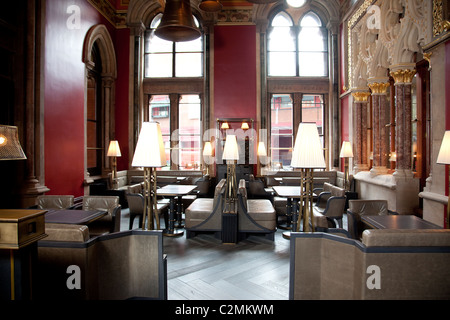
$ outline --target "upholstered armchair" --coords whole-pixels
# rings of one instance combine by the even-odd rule
[[[267,192],[265,189],[264,182],[258,179],[255,179],[253,174],[249,174],[248,193],[248,198],[251,199],[267,199],[271,201],[273,204],[274,198],[274,197],[273,193]]]
[[[120,231],[121,210],[121,206],[119,203],[119,197],[115,196],[84,196],[82,204],[82,210],[97,210],[108,211],[107,215],[89,224],[89,230],[91,236],[96,236],[108,233],[111,233]]]
[[[128,193],[126,196],[128,201],[130,218],[129,225],[129,230],[132,230],[135,218],[138,217],[139,219],[139,228],[143,227],[142,226],[143,220],[143,214],[145,205],[145,201],[144,196],[140,193]],[[168,214],[169,200],[162,199],[157,202],[157,210],[156,219],[160,219],[162,213],[164,217],[165,225],[168,226]]]
[[[73,207],[74,205],[74,196],[72,195],[42,195],[37,197],[37,208],[40,209],[51,209],[55,210],[68,209]]]
[[[343,222],[342,224],[343,215],[345,208],[346,199],[345,194],[345,190],[336,186],[332,186],[330,192],[325,191],[320,194],[319,195],[316,203],[313,207],[312,217],[314,220],[314,227],[318,230],[332,228],[336,227],[335,221],[337,221],[340,228],[343,228]],[[321,199],[323,195],[327,197],[326,202]]]
[[[347,210],[348,230],[352,238],[358,240],[362,239],[362,232],[366,229],[365,225],[361,222],[361,216],[366,215],[383,215],[396,214],[396,213],[388,210],[388,205],[387,200],[361,200],[349,200],[349,207]]]

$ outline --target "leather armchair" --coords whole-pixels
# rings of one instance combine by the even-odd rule
[[[74,205],[74,196],[72,195],[42,195],[37,197],[37,208],[40,209],[51,209],[55,210],[66,209],[72,208]]]
[[[266,199],[270,200],[273,204],[274,200],[274,196],[273,193],[267,192],[265,189],[264,182],[260,180],[256,179],[255,179],[253,174],[251,174],[250,176],[249,174],[248,193],[248,198],[251,199]]]
[[[89,224],[89,230],[91,236],[96,236],[108,233],[111,233],[120,231],[121,210],[121,206],[119,203],[119,197],[115,196],[83,196],[82,210],[101,210],[109,212],[107,215]]]
[[[352,238],[358,240],[362,239],[362,234],[366,227],[361,220],[361,216],[366,215],[380,215],[397,214],[393,212],[388,210],[388,205],[387,200],[363,200],[349,200],[349,207],[347,210],[348,226],[348,230]]]
[[[336,227],[335,221],[337,221],[340,228],[343,228],[343,224],[342,221],[346,203],[345,190],[336,186],[332,186],[330,192],[324,192],[319,195],[316,203],[313,207],[312,217],[314,220],[314,225],[318,230],[332,228]],[[325,203],[321,198],[322,194],[328,198]]]
[[[139,219],[139,228],[142,227],[145,202],[144,196],[140,193],[130,193],[126,194],[129,207],[130,218],[129,225],[129,230],[133,229],[134,220],[137,216]],[[158,199],[157,208],[158,211],[156,215],[156,219],[160,219],[162,213],[164,215],[165,225],[168,226],[168,212],[169,200],[163,199],[159,200]]]

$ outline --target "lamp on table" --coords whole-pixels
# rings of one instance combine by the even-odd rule
[[[112,179],[114,188],[117,182],[117,157],[121,157],[121,152],[119,144],[117,140],[112,140],[110,142],[107,154],[108,157],[112,157]]]
[[[235,212],[235,208],[234,208],[237,196],[236,168],[236,161],[239,160],[239,152],[238,148],[236,135],[227,135],[222,157],[222,159],[227,161],[226,191],[225,194],[225,212]]]
[[[156,177],[156,168],[164,167],[166,164],[166,157],[160,125],[158,122],[143,122],[132,163],[132,167],[144,167],[144,203],[143,222],[142,229],[145,231],[146,217],[148,221],[147,226],[147,230],[151,230],[154,229],[154,222],[155,214],[157,214]],[[159,229],[159,217],[156,216],[156,221],[157,229]]]
[[[300,212],[303,213],[298,215],[297,230],[292,231],[299,231],[300,219],[303,214],[303,231],[314,231],[314,222],[311,216],[312,215],[313,193],[313,169],[322,169],[326,167],[324,158],[322,145],[319,136],[316,124],[314,123],[300,123],[298,130],[292,157],[291,164],[292,167],[301,169],[302,175],[300,190]],[[309,224],[309,220],[311,220],[311,230]]]
[[[341,146],[340,158],[344,158],[344,189],[348,191],[349,184],[348,186],[349,180],[349,158],[353,158],[353,154],[352,147],[351,143],[348,141],[343,141],[342,148]]]
[[[450,164],[450,130],[445,132],[441,145],[437,160],[438,165],[439,164]],[[447,207],[446,228],[449,229],[450,227],[450,196],[449,194]]]

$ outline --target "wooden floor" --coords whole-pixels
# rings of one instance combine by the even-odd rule
[[[275,241],[271,241],[262,236],[251,236],[235,245],[223,244],[211,234],[201,234],[187,240],[185,235],[176,238],[164,237],[164,253],[167,254],[168,292],[168,300],[287,300],[289,285],[289,241],[282,237],[282,229],[276,232]],[[128,230],[129,218],[129,209],[122,209],[121,230]],[[134,228],[139,227],[135,218]]]
[[[168,300],[288,300],[289,294],[289,241],[282,237],[284,230],[277,230],[274,241],[270,241],[263,236],[251,236],[237,244],[223,244],[211,234],[201,234],[187,240],[185,235],[176,238],[164,237],[164,252],[167,256],[168,282]],[[129,218],[128,209],[123,209],[122,213],[121,230],[128,230]],[[136,218],[134,228],[138,227]]]

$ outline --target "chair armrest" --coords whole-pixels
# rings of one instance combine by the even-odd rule
[[[328,200],[331,196],[331,192],[325,191],[323,191],[318,195],[317,200],[315,205],[319,207],[322,205],[323,206],[325,206]]]

